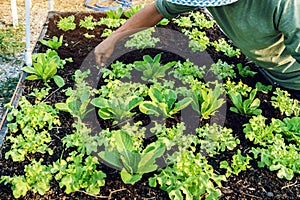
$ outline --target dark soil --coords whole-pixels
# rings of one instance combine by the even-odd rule
[[[74,63],[67,63],[65,67],[57,73],[66,80],[65,88],[73,86],[72,76],[77,69],[85,69],[85,65],[88,63],[92,73],[97,75],[99,70],[95,67],[90,67],[96,65],[92,57],[92,52],[95,46],[99,44],[103,39],[101,36],[104,27],[98,27],[94,30],[87,30],[83,28],[79,28],[79,20],[88,15],[92,15],[96,20],[104,14],[95,12],[89,13],[76,12],[78,13],[50,13],[44,30],[41,34],[41,38],[49,39],[55,36],[64,35],[64,44],[58,51],[61,58],[73,57]],[[221,188],[222,194],[221,199],[300,199],[300,175],[295,176],[291,181],[277,178],[276,172],[272,172],[267,169],[258,167],[255,161],[251,161],[251,168],[246,171],[242,172],[237,176],[232,176],[228,178],[227,182],[223,182]],[[118,171],[104,165],[100,168],[107,174],[106,182],[105,186],[101,187],[101,193],[97,196],[88,195],[83,192],[77,192],[67,195],[63,191],[55,180],[51,181],[52,188],[43,196],[30,192],[22,199],[95,199],[99,198],[110,199],[169,199],[168,194],[158,188],[153,188],[148,185],[148,178],[154,174],[149,174],[143,175],[143,179],[134,185],[127,185],[122,182]],[[156,33],[161,39],[158,46],[169,46],[171,50],[173,45],[177,44],[181,48],[176,51],[181,52],[180,55],[158,47],[154,49],[136,50],[129,52],[122,53],[123,48],[116,47],[117,54],[111,58],[109,62],[117,60],[127,63],[131,63],[136,60],[142,60],[143,55],[147,54],[152,56],[162,52],[162,62],[167,62],[175,60],[184,60],[184,53],[187,48],[187,44],[184,39],[180,40],[170,37],[166,32],[181,30],[175,25],[171,23]],[[232,128],[234,135],[240,139],[241,143],[237,148],[244,154],[248,153],[253,144],[244,138],[242,125],[248,122],[249,117],[235,114],[229,110],[231,103],[227,98],[226,118],[223,126]],[[53,140],[50,145],[54,150],[53,156],[43,156],[46,164],[48,164],[59,159],[63,150],[61,138],[68,134],[72,134],[72,125],[73,121],[70,115],[66,113],[60,113],[62,125],[58,134],[52,129]],[[9,175],[22,174],[24,169],[24,165],[28,164],[29,160],[19,163],[13,163],[11,159],[5,160],[3,155],[10,149],[10,145],[7,141],[3,146],[0,162],[0,175]],[[271,98],[269,94],[258,93],[261,102],[261,108],[265,117],[282,119],[284,116],[280,115],[279,111],[272,108],[270,102]],[[230,59],[221,53],[215,52],[212,48],[208,48],[208,54],[215,63],[219,58],[230,64],[234,64],[241,63],[245,65],[249,65],[253,70],[257,70],[256,66],[250,62],[243,56],[238,59]],[[77,30],[64,32],[58,29],[56,23],[60,20],[59,16],[67,16],[73,14],[76,16]],[[217,157],[209,158],[209,162],[215,169],[216,173],[223,172],[219,167],[220,160],[229,159],[235,152],[225,152]],[[24,90],[23,95],[32,100],[34,99],[29,95],[33,88],[39,88],[43,87],[43,83],[38,81],[25,81],[22,86]],[[253,78],[243,78],[243,82],[252,87],[259,81],[266,85],[270,85],[259,72]],[[53,105],[57,102],[63,102],[66,98],[63,89],[57,91],[46,100]],[[9,185],[0,184],[0,195],[1,199],[14,199]],[[216,26],[214,29],[206,30],[209,37],[213,40],[223,37],[226,38]],[[47,49],[37,42],[35,52],[43,52]],[[85,33],[96,36],[92,39],[88,39],[82,35]],[[107,121],[101,126],[106,127],[111,126],[111,122]],[[56,87],[54,83],[50,83],[54,91]],[[237,77],[234,81],[238,81],[242,77]],[[42,155],[31,155],[38,158]],[[87,61],[84,61],[87,57],[92,58]],[[210,61],[204,60],[204,63]],[[207,78],[210,78],[208,73]]]

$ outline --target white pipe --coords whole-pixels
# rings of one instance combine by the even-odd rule
[[[31,0],[25,0],[25,21],[26,25],[25,29],[26,45],[25,59],[25,63],[27,66],[31,66],[32,65],[32,61],[30,45],[30,12],[31,4]]]
[[[54,8],[54,0],[48,0],[48,7],[49,11],[52,11]]]
[[[11,0],[11,7],[12,17],[13,27],[16,28],[18,24],[18,18],[17,7],[16,0]]]

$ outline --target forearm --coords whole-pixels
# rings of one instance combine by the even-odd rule
[[[118,29],[109,36],[115,43],[125,37],[140,31],[141,30],[151,27],[155,26],[159,21],[163,19],[163,17],[158,11],[155,5],[155,3],[150,4],[150,5],[143,8],[138,12],[130,18]]]

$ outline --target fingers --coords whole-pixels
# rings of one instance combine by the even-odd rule
[[[96,63],[101,67],[105,66],[105,65],[107,61],[108,57],[103,54],[99,54],[95,53]]]

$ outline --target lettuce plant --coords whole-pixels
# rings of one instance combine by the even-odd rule
[[[193,52],[199,51],[201,52],[205,51],[210,42],[208,37],[206,36],[206,32],[202,31],[200,31],[196,28],[193,28],[192,31],[191,31],[187,29],[182,29],[182,32],[190,39],[189,43],[189,47],[191,48]]]
[[[100,19],[97,23],[97,25],[104,25],[109,28],[117,28],[123,24],[123,22],[124,24],[126,20],[124,19],[114,18],[110,18],[106,17],[104,18],[100,18]]]
[[[285,179],[290,180],[294,177],[294,173],[300,173],[299,167],[300,165],[300,158],[299,153],[300,149],[299,136],[298,131],[299,133],[298,125],[299,121],[298,117],[290,119],[287,118],[282,121],[278,119],[272,119],[269,125],[266,124],[266,118],[260,115],[258,116],[253,116],[249,121],[249,123],[245,124],[243,130],[247,139],[254,142],[258,147],[252,147],[250,152],[253,153],[255,159],[258,159],[258,167],[268,167],[272,171],[277,171],[277,176],[280,178],[287,178]]]
[[[142,85],[138,83],[124,83],[117,80],[116,81],[110,82],[105,86],[101,87],[101,92],[99,97],[93,99],[91,102],[95,107],[99,108],[98,115],[103,119],[114,119],[116,122],[120,122],[135,115],[135,112],[132,112],[133,109],[137,107],[141,104],[144,99],[143,96],[147,94],[143,91],[146,87],[139,87]]]
[[[228,92],[228,94],[234,106],[235,107],[230,107],[230,110],[233,112],[245,115],[250,115],[255,114],[253,115],[258,115],[262,113],[262,111],[263,110],[259,109],[260,104],[260,100],[257,98],[255,98],[257,91],[258,90],[254,89],[250,92],[248,99],[244,100],[243,99],[241,94],[237,92],[231,91]]]
[[[191,83],[193,79],[202,79],[205,72],[204,69],[205,71],[206,66],[199,67],[187,59],[185,62],[181,63],[181,61],[178,61],[174,68],[169,74],[173,74],[175,78],[179,79],[180,80],[184,83]]]
[[[243,97],[247,97],[251,91],[253,89],[250,86],[242,82],[241,80],[237,83],[233,81],[232,82],[230,78],[228,78],[228,79],[225,84],[226,85],[224,85],[227,92],[227,93],[229,92],[233,92],[240,93]]]
[[[52,167],[50,170],[51,172],[59,183],[60,188],[64,188],[65,193],[68,194],[84,189],[88,194],[97,195],[100,191],[100,187],[105,185],[106,174],[100,170],[97,169],[99,165],[99,161],[96,157],[90,156],[83,158],[83,154],[78,154],[74,151],[69,154],[66,160],[61,159],[54,162]]]
[[[67,88],[65,93],[68,97],[65,102],[60,102],[55,104],[56,108],[62,111],[68,112],[74,117],[81,121],[85,118],[84,117],[92,110],[87,110],[89,104],[91,100],[91,98],[95,93],[96,91],[92,89],[92,88],[85,80],[88,76],[90,72],[89,70],[84,72],[77,70],[74,75],[75,83],[75,89],[70,88]]]
[[[173,165],[170,165],[163,169],[159,169],[160,173],[154,175],[154,177],[149,178],[149,185],[152,187],[156,187],[158,186],[169,194],[170,199],[202,199],[203,197],[206,199],[218,199],[221,195],[221,191],[217,187],[221,187],[221,181],[226,181],[226,177],[223,175],[219,175],[215,174],[212,166],[208,164],[208,161],[199,153],[195,155],[190,151],[183,151],[177,157]]]
[[[128,9],[123,12],[124,16],[128,18],[129,18],[139,11],[143,6],[144,5],[135,5],[137,6],[132,6]]]
[[[196,132],[199,137],[199,139],[198,143],[200,144],[200,148],[203,150],[211,157],[225,151],[226,149],[229,150],[233,150],[240,142],[240,140],[232,135],[232,129],[229,129],[225,127],[221,127],[221,126],[216,124],[210,125],[206,124],[206,125],[196,129]]]
[[[251,76],[252,78],[256,73],[257,75],[257,72],[251,71],[250,67],[248,66],[243,66],[240,62],[239,64],[238,62],[237,67],[239,74],[240,75],[243,77],[247,77]]]
[[[256,89],[261,92],[267,94],[270,90],[271,92],[273,88],[272,85],[265,85],[260,82],[257,82],[255,86]]]
[[[188,28],[194,27],[193,26],[193,24],[191,19],[190,16],[181,16],[178,18],[174,18],[173,21],[174,23],[181,27]]]
[[[127,42],[126,40],[125,47],[128,48],[133,48],[142,49],[149,48],[153,48],[157,45],[155,44],[160,41],[160,39],[152,36],[152,33],[155,32],[155,28],[153,27],[151,28],[149,28],[136,33],[130,36],[130,38]]]
[[[64,81],[62,77],[58,75],[56,75],[58,69],[63,67],[66,63],[66,61],[73,62],[72,58],[69,58],[64,60],[59,57],[56,51],[52,50],[47,50],[46,53],[42,53],[34,54],[32,60],[33,64],[33,68],[32,66],[26,66],[22,68],[25,72],[29,73],[30,75],[25,78],[28,80],[36,80],[40,79],[44,81],[45,85],[49,86],[48,85],[49,79],[53,79],[57,86],[60,87],[64,86]]]
[[[238,149],[237,153],[236,154],[232,156],[232,160],[231,160],[230,164],[226,161],[221,161],[220,164],[220,168],[222,168],[226,169],[226,177],[232,176],[230,175],[233,174],[237,176],[241,171],[244,171],[252,166],[249,165],[249,163],[252,158],[248,155],[244,156],[242,155],[240,150]]]
[[[278,108],[279,109],[281,114],[285,114],[286,116],[290,116],[294,115],[295,116],[299,116],[300,114],[300,108],[299,103],[297,99],[293,99],[291,98],[289,93],[286,91],[279,88],[276,88],[276,91],[273,92],[274,95],[271,98],[271,103],[274,108]]]
[[[64,31],[73,30],[77,29],[76,28],[76,23],[74,22],[75,18],[75,16],[73,15],[71,15],[67,17],[60,17],[60,19],[57,24],[58,28]]]
[[[127,96],[123,98],[121,97],[117,97],[115,96],[110,99],[106,99],[102,97],[94,98],[91,102],[95,107],[99,108],[98,113],[99,116],[103,119],[114,119],[115,121],[120,122],[135,115],[135,112],[132,112],[133,109],[141,104],[144,99],[142,98],[144,97],[134,96]]]
[[[123,13],[123,8],[120,7],[114,10],[109,10],[105,11],[106,16],[107,18],[116,19],[120,19]]]
[[[140,111],[146,114],[154,115],[157,116],[161,116],[164,118],[173,117],[171,116],[175,114],[189,105],[192,101],[193,100],[189,97],[185,97],[182,99],[178,101],[177,93],[173,90],[171,89],[165,88],[157,84],[153,84],[155,85],[151,85],[148,94],[151,100],[152,101],[143,101],[139,106]]]
[[[60,46],[61,47],[62,46],[63,36],[62,34],[59,38],[56,36],[52,36],[54,37],[50,40],[43,40],[43,39],[39,41],[42,43],[42,44],[54,50],[58,50]]]
[[[217,62],[212,64],[210,69],[217,77],[220,80],[227,78],[235,78],[236,76],[236,74],[234,70],[234,66],[233,64],[229,64],[226,62],[219,59]]]
[[[24,170],[25,172],[25,176],[23,175],[16,175],[12,177],[8,176],[1,176],[0,179],[0,183],[4,182],[5,185],[9,183],[12,185],[12,189],[13,195],[15,198],[19,198],[26,195],[28,191],[32,191],[33,193],[37,193],[41,195],[44,195],[49,189],[50,191],[50,182],[53,178],[51,173],[50,170],[51,166],[42,165],[42,163],[43,159],[41,159],[37,162],[36,160],[32,160],[30,164],[26,165]]]
[[[122,171],[120,173],[122,179],[124,183],[129,184],[134,184],[141,179],[143,174],[151,172],[157,170],[158,166],[156,163],[156,159],[162,156],[165,150],[165,145],[159,141],[153,142],[142,148],[143,147],[142,143],[145,129],[136,129],[135,127],[129,128],[126,126],[121,129],[109,132],[105,131],[102,131],[102,144],[104,140],[105,146],[105,150],[98,154],[104,161]]]
[[[89,15],[91,16],[85,16],[84,20],[80,20],[79,24],[80,26],[81,27],[86,28],[88,30],[94,30],[96,25],[98,25],[98,23],[94,21],[94,20],[93,16]]]
[[[215,21],[213,20],[208,20],[203,13],[197,12],[191,12],[189,15],[191,18],[193,22],[193,26],[199,27],[201,29],[206,28],[210,29],[208,28],[213,28],[213,27],[215,23]]]
[[[109,79],[104,81],[108,82],[110,80],[124,78],[126,77],[130,79],[131,77],[130,71],[132,70],[133,66],[132,64],[125,64],[119,61],[115,61],[117,62],[111,64],[111,69],[107,68],[101,68],[100,71],[102,74],[102,78],[104,78]]]
[[[170,62],[164,65],[160,64],[161,54],[157,54],[154,58],[152,58],[148,55],[143,56],[143,61],[136,61],[133,63],[136,70],[144,72],[141,78],[142,80],[152,82],[156,82],[158,78],[159,79],[164,77],[167,70],[176,64],[176,62]]]
[[[184,123],[183,122],[179,123],[178,123],[172,127],[168,128],[164,125],[156,123],[155,121],[155,126],[149,130],[157,136],[158,140],[165,144],[168,155],[168,160],[176,159],[177,153],[172,154],[168,152],[173,150],[172,149],[176,148],[178,153],[186,150],[190,150],[194,152],[195,152],[196,148],[196,146],[198,143],[198,139],[196,135],[194,134],[186,133],[186,127]]]
[[[239,49],[234,50],[234,48],[229,44],[228,43],[224,38],[222,38],[210,43],[214,48],[215,46],[216,51],[220,51],[222,52],[229,57],[234,57],[235,55],[238,59],[240,55],[241,54]]]
[[[207,119],[211,116],[214,115],[217,111],[225,102],[224,98],[221,98],[222,92],[220,85],[216,85],[215,88],[211,88],[204,85],[200,82],[198,81],[194,81],[191,86],[191,91],[190,91],[185,95],[191,96],[192,100],[191,104],[194,111],[195,110],[203,119]]]
[[[60,123],[58,115],[58,111],[49,105],[45,102],[41,102],[34,105],[31,104],[25,97],[21,97],[18,109],[8,106],[8,108],[12,111],[8,114],[7,119],[10,123],[8,125],[11,134],[5,138],[11,142],[11,149],[5,153],[5,157],[7,160],[10,156],[13,161],[24,161],[26,156],[30,153],[48,153],[52,156],[53,150],[47,146],[51,141],[50,135],[48,131],[52,129],[56,125],[60,125]]]

